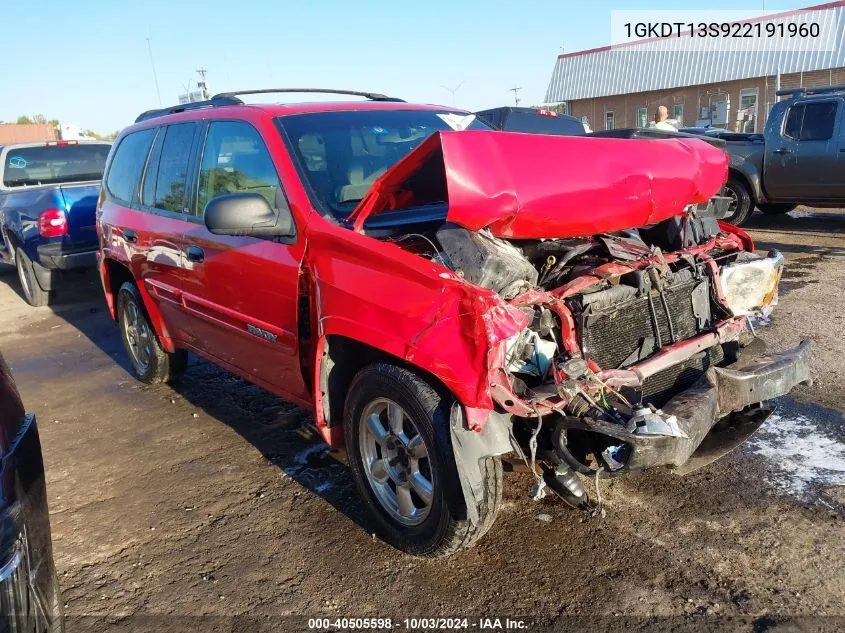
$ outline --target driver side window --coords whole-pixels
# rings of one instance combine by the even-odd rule
[[[278,208],[277,200],[281,193],[280,181],[269,153],[258,132],[248,123],[237,121],[218,121],[210,123],[203,148],[198,184],[198,189],[194,214],[201,217],[208,202],[217,196],[230,193],[247,192],[259,193],[266,198],[271,207]]]

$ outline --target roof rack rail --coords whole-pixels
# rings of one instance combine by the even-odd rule
[[[784,89],[776,91],[776,96],[787,96],[796,97],[806,95],[824,94],[838,92],[845,92],[845,85],[837,85],[839,86],[816,87],[804,87],[789,89]]]
[[[399,102],[404,102],[404,100],[377,93],[335,89],[303,88],[279,88],[275,89],[265,89],[234,91],[222,93],[215,95],[212,100],[219,98],[236,98],[240,95],[249,95],[279,93],[314,93],[346,95],[363,97],[369,100],[376,101]]]
[[[182,104],[165,108],[155,109],[145,111],[136,118],[135,123],[170,114],[191,110],[211,107],[231,105],[242,105],[244,101],[227,95],[215,95],[211,99],[203,101]]]

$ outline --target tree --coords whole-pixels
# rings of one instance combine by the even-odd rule
[[[33,123],[32,119],[25,115],[23,115],[18,117],[16,123],[19,124],[29,124]]]

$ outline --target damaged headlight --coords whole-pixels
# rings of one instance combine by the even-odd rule
[[[737,316],[748,315],[764,312],[777,303],[778,287],[784,263],[783,255],[777,251],[772,251],[765,257],[760,257],[750,253],[741,253],[735,262],[720,268],[720,284],[722,293],[730,310]]]

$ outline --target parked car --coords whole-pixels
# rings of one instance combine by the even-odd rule
[[[581,135],[586,133],[584,125],[580,120],[572,116],[541,108],[514,107],[506,106],[476,112],[477,117],[485,123],[498,130],[514,132],[561,135],[566,136]]]
[[[109,310],[116,319],[135,375],[146,383],[166,382],[183,371],[188,350],[314,412],[315,424],[328,444],[346,448],[350,469],[379,533],[398,548],[419,555],[446,555],[472,544],[490,528],[502,501],[502,455],[516,451],[535,472],[537,497],[549,488],[574,507],[592,507],[579,474],[602,477],[660,465],[682,470],[714,459],[753,432],[771,410],[765,404],[808,378],[808,344],[766,357],[752,351],[750,318],[773,308],[784,258],[779,253],[757,254],[743,231],[715,220],[690,227],[690,206],[705,203],[722,187],[728,168],[724,152],[694,138],[653,141],[515,134],[492,130],[468,113],[445,107],[414,105],[365,92],[366,102],[248,105],[240,99],[253,92],[220,94],[208,101],[144,113],[120,135],[108,159],[98,210],[101,276]]]
[[[16,265],[25,300],[32,306],[43,306],[49,303],[64,271],[95,266],[97,246],[94,217],[100,179],[111,144],[100,142],[51,141],[47,142],[0,146],[0,262]]]
[[[842,176],[845,166],[845,86],[822,88],[803,88],[777,91],[777,95],[790,97],[773,105],[763,134],[720,134],[719,138],[725,140],[730,159],[729,178],[725,190],[731,198],[731,222],[740,226],[757,206],[765,214],[783,214],[802,204],[821,207],[845,205],[845,180]]]
[[[52,546],[41,447],[35,416],[26,414],[9,368],[0,353],[0,631],[12,633],[56,633],[64,630],[60,592],[52,555]]]

